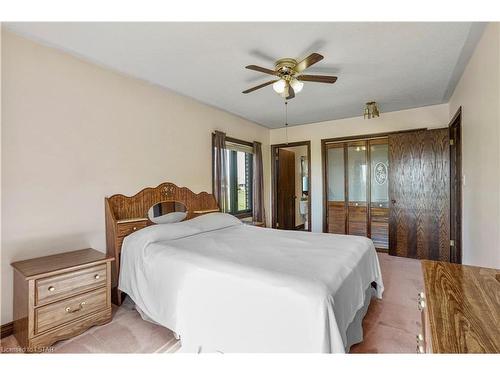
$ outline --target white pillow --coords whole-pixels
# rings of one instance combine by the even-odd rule
[[[187,216],[187,212],[174,212],[170,213],[160,216],[154,217],[153,214],[153,209],[151,208],[148,212],[148,217],[151,222],[158,224],[164,224],[175,223],[183,221],[186,217]]]
[[[193,219],[186,221],[186,225],[190,225],[191,227],[196,228],[200,231],[203,232],[219,229],[242,224],[241,220],[230,214],[217,212],[218,213],[211,213],[199,216]]]

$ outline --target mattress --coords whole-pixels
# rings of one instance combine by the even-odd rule
[[[267,229],[246,225],[231,215],[214,213],[176,224],[163,224],[147,227],[125,238],[122,249],[119,288],[130,296],[142,312],[152,320],[176,332],[181,338],[182,350],[188,352],[311,352],[344,353],[357,339],[348,338],[353,322],[359,321],[360,312],[366,312],[368,291],[373,282],[375,297],[382,298],[383,284],[376,251],[371,240],[364,237]],[[359,340],[362,335],[357,328],[357,336]]]

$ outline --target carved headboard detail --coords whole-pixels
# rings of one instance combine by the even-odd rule
[[[120,194],[116,194],[110,197],[105,198],[106,245],[108,254],[114,256],[115,260],[112,265],[112,280],[113,292],[112,290],[113,303],[120,305],[122,300],[121,292],[117,289],[118,279],[120,268],[120,258],[123,239],[128,235],[137,230],[153,224],[147,217],[148,211],[155,204],[166,201],[175,201],[183,203],[187,209],[187,219],[211,212],[217,212],[219,209],[214,196],[206,192],[196,193],[185,187],[179,187],[174,184],[169,182],[165,182],[155,187],[149,187],[145,188],[133,196],[127,196]]]
[[[187,219],[191,218],[206,210],[219,210],[214,196],[206,192],[196,193],[185,187],[179,187],[172,183],[166,182],[153,188],[151,187],[146,188],[131,197],[120,194],[116,194],[106,199],[116,220],[122,220],[140,218],[147,218],[148,210],[155,204],[164,201],[176,201],[184,203],[188,210]]]

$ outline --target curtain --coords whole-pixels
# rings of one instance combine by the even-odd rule
[[[263,222],[265,226],[264,196],[263,169],[263,167],[261,144],[260,142],[254,142],[253,146],[253,204],[252,211],[253,221],[258,222]]]
[[[213,136],[213,193],[221,211],[222,212],[227,212],[228,206],[228,198],[227,193],[228,189],[228,177],[226,173],[228,160],[227,161],[226,146],[226,137],[225,133],[216,130]]]

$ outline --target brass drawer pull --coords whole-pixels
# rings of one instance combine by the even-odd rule
[[[55,291],[55,287],[53,286],[49,286],[48,289],[48,291],[52,292]]]
[[[421,291],[418,295],[417,299],[418,301],[418,310],[422,312],[426,305],[425,300],[425,294],[422,292]]]
[[[94,279],[97,280],[101,277],[99,276],[101,275],[97,274],[95,276],[94,274]]]
[[[420,300],[418,303],[418,309],[419,311],[423,311],[423,309],[424,309],[426,305],[424,300]]]
[[[74,310],[72,310],[69,306],[65,308],[65,311],[68,313],[75,313],[82,310],[85,305],[86,305],[86,301],[82,301],[84,302],[81,302],[79,306],[80,306],[80,307]]]

